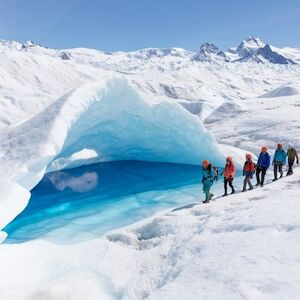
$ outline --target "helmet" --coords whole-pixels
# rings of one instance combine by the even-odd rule
[[[280,150],[283,146],[280,142],[277,146]]]
[[[267,152],[268,148],[265,146],[264,145],[261,149],[262,152]]]
[[[249,153],[246,154],[246,159],[252,159],[252,155]]]
[[[233,160],[234,159],[230,156],[229,155],[226,159],[226,161],[228,161],[232,162]]]
[[[208,167],[210,163],[208,160],[203,160],[202,165],[204,167]]]

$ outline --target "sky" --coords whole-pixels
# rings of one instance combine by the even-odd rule
[[[250,35],[259,37],[264,41],[279,47],[288,46],[300,48],[300,0],[227,0],[223,1],[203,0],[0,0],[0,39],[13,40],[20,42],[31,40],[36,43],[53,48],[67,48],[82,47],[93,48],[105,51],[132,50],[150,47],[157,47],[161,48],[178,47],[196,51],[203,42],[212,42],[224,50],[232,46],[237,46],[239,42]]]

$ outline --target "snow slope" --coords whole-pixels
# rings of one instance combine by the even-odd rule
[[[278,88],[263,95],[258,98],[269,98],[280,97],[289,96],[298,95],[300,94],[299,90],[298,90],[292,86],[282,86]]]
[[[216,299],[289,299],[294,300],[299,299],[300,289],[300,249],[299,194],[300,170],[296,169],[295,175],[288,177],[259,189],[249,192],[219,199],[207,205],[194,204],[161,213],[151,218],[125,228],[114,231],[101,238],[84,243],[62,246],[41,240],[36,240],[21,244],[0,245],[0,299],[34,299],[79,300],[88,298],[93,300],[114,299]]]
[[[125,76],[128,81],[134,85],[143,96],[152,101],[167,98],[175,102],[184,103],[186,108],[196,105],[201,108],[198,114],[204,117],[224,103],[241,99],[252,99],[280,86],[299,82],[299,65],[285,65],[266,63],[262,65],[254,62],[238,62],[232,63],[208,58],[198,62],[193,59],[196,54],[180,48],[161,49],[151,48],[128,52],[105,53],[100,51],[82,48],[70,49],[51,49],[30,43],[23,46],[17,42],[0,41],[0,78],[1,82],[0,97],[0,129],[21,122],[40,112],[60,97],[81,85],[93,81],[104,80],[109,77],[120,75]],[[288,49],[284,48],[283,50],[287,57],[293,59],[300,57],[298,49]],[[61,59],[61,53],[68,53],[70,59]],[[247,44],[249,49],[253,49]]]
[[[299,93],[300,83],[296,85],[286,86],[282,86],[278,89],[272,90],[265,94],[247,101],[235,101],[233,105],[229,106],[223,105],[213,112],[209,117],[204,120],[204,125],[211,130],[219,142],[246,149],[257,153],[262,145],[267,145],[270,149],[275,149],[278,142],[283,143],[286,149],[290,143],[299,149],[300,147],[300,138],[299,134],[300,126],[300,97]]]

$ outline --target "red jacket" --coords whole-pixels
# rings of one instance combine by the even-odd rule
[[[235,174],[235,166],[233,162],[229,162],[231,163],[225,165],[223,172],[224,178],[228,179],[229,178],[233,178]]]

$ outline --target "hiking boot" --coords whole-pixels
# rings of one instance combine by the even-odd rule
[[[232,190],[231,194],[234,194],[235,192],[235,190]]]
[[[211,194],[208,200],[209,202],[211,200],[214,195],[215,194]]]
[[[254,187],[251,187],[250,186],[249,191],[254,189],[252,188]]]
[[[225,193],[221,196],[224,197],[228,195],[229,194]]]
[[[261,183],[257,183],[256,186],[259,186],[260,184]]]
[[[259,185],[262,187],[265,185],[263,184]]]
[[[208,201],[210,200],[205,200],[201,203],[205,203],[205,204],[210,202]]]
[[[277,181],[277,178],[274,178],[272,181],[275,182],[273,181]]]

